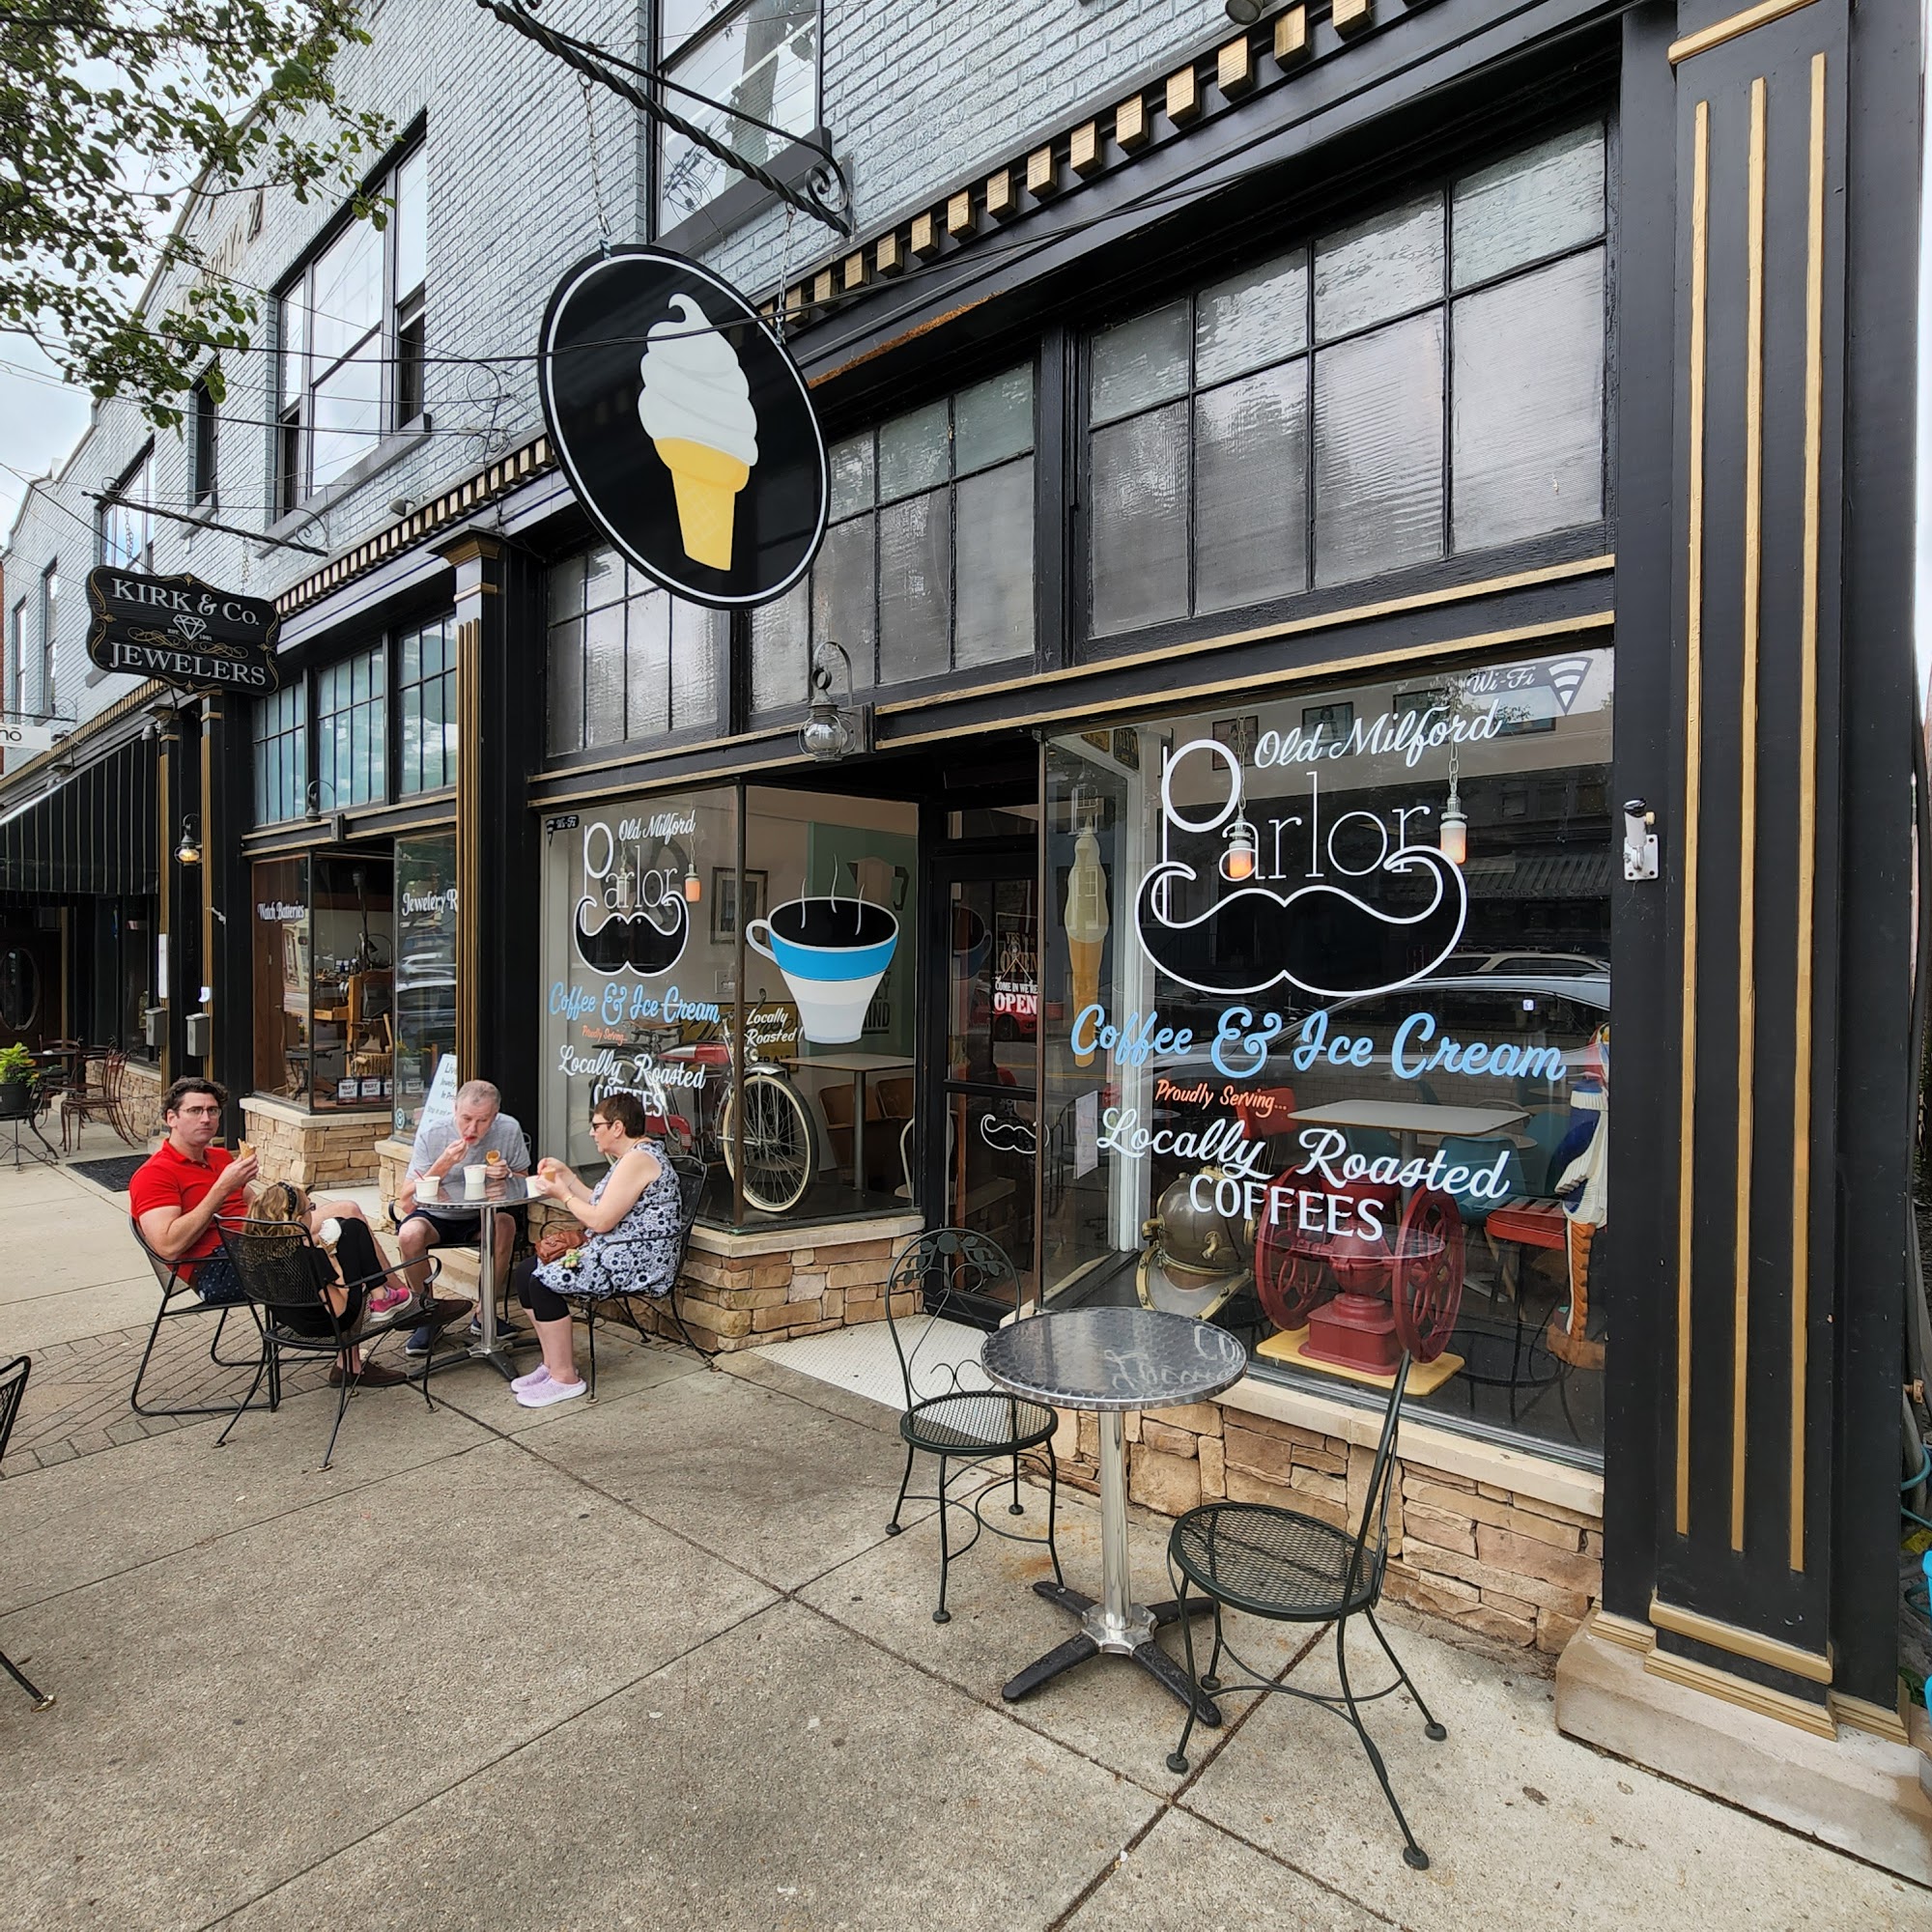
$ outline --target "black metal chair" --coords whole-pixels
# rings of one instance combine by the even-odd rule
[[[716,1350],[707,1350],[695,1340],[676,1302],[677,1290],[707,1173],[705,1164],[692,1155],[668,1154],[663,1156],[678,1178],[680,1192],[679,1236],[670,1288],[654,1295],[643,1290],[597,1297],[574,1295],[563,1290],[563,1298],[582,1310],[586,1333],[588,1360],[587,1400],[596,1401],[597,1372],[595,1330],[600,1308],[612,1308],[642,1340],[651,1340],[654,1332],[643,1325],[634,1304],[639,1298],[666,1308],[687,1346],[707,1360],[714,1358]]]
[[[247,1397],[216,1439],[220,1447],[267,1376],[270,1412],[277,1410],[281,1397],[281,1358],[284,1352],[340,1360],[344,1365],[335,1418],[321,1469],[328,1470],[344,1414],[360,1378],[360,1368],[346,1368],[351,1349],[367,1350],[386,1335],[415,1327],[421,1320],[420,1301],[390,1317],[363,1323],[358,1321],[363,1296],[389,1276],[386,1269],[340,1284],[349,1293],[350,1308],[338,1315],[323,1290],[337,1279],[326,1253],[299,1223],[250,1221],[240,1225],[219,1224],[220,1238],[242,1288],[259,1314],[264,1343],[263,1356]],[[412,1377],[432,1410],[427,1373]],[[433,1290],[438,1270],[433,1265],[423,1293]]]
[[[32,1368],[30,1358],[23,1354],[7,1363],[0,1371],[0,1460],[3,1460]],[[56,1702],[54,1695],[41,1692],[4,1651],[0,1651],[0,1666],[31,1696],[34,1711],[44,1711]]]
[[[264,1355],[260,1321],[250,1303],[203,1303],[181,1270],[192,1264],[167,1262],[145,1240],[137,1220],[130,1216],[129,1227],[160,1288],[161,1298],[130,1392],[130,1407],[136,1415],[150,1416],[234,1415],[250,1398],[244,1396],[242,1405],[224,1404],[165,1406],[141,1405],[140,1391],[164,1321],[212,1313],[217,1318],[208,1355],[215,1367],[240,1371],[260,1370]],[[256,1331],[256,1352],[244,1358],[222,1358],[217,1351],[227,1319],[238,1312],[245,1313]]]
[[[1056,1420],[1052,1408],[1016,1398],[991,1385],[976,1357],[963,1363],[946,1360],[937,1348],[946,1322],[964,1317],[976,1327],[984,1327],[983,1312],[990,1303],[1017,1307],[1020,1290],[1012,1263],[998,1243],[971,1230],[946,1227],[916,1237],[895,1257],[885,1292],[886,1319],[901,1370],[905,1407],[898,1430],[906,1445],[906,1466],[887,1535],[897,1536],[917,1455],[937,1457],[940,1481],[932,1499],[938,1502],[941,1570],[935,1623],[950,1622],[946,1600],[950,1562],[972,1548],[983,1528],[1014,1541],[1045,1543],[1057,1580],[1065,1584],[1056,1544],[1057,1464],[1052,1442]],[[1018,1488],[1022,1457],[1042,1463],[1048,1482],[1045,1537],[1027,1536],[987,1521],[980,1512],[983,1499],[1009,1480],[997,1473],[969,1497],[952,1497],[949,1465],[956,1462],[963,1475],[1003,1458],[1011,1458],[1009,1516],[1025,1514]],[[949,1512],[959,1507],[971,1513],[975,1527],[958,1550],[952,1548]],[[917,1293],[921,1314],[909,1317],[895,1314],[894,1302]]]
[[[1406,1840],[1404,1860],[1417,1871],[1429,1864],[1393,1792],[1380,1752],[1366,1729],[1358,1707],[1406,1687],[1423,1717],[1426,1736],[1439,1742],[1447,1732],[1433,1716],[1375,1617],[1387,1563],[1387,1517],[1400,1406],[1410,1364],[1405,1352],[1394,1378],[1359,1524],[1353,1534],[1303,1513],[1264,1504],[1220,1501],[1196,1508],[1177,1520],[1169,1541],[1169,1563],[1180,1607],[1189,1673],[1198,1690],[1211,1693],[1222,1690],[1221,1664],[1224,1654],[1245,1674],[1234,1688],[1288,1693],[1345,1716],[1358,1736]],[[1232,1650],[1223,1628],[1223,1606],[1279,1623],[1335,1624],[1340,1696],[1312,1691],[1256,1670]],[[1397,1675],[1394,1683],[1357,1698],[1350,1685],[1346,1645],[1349,1619],[1363,1615]],[[1214,1644],[1207,1674],[1198,1672],[1188,1604],[1189,1585],[1213,1603]],[[1179,1745],[1167,1760],[1169,1770],[1184,1774],[1195,1711],[1190,1708]]]

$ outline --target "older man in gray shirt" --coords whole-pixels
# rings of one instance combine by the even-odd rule
[[[418,1297],[423,1290],[424,1257],[432,1247],[476,1243],[480,1210],[464,1203],[460,1169],[485,1166],[494,1151],[512,1174],[526,1174],[530,1164],[529,1147],[518,1121],[501,1111],[499,1091],[488,1081],[470,1080],[458,1089],[450,1118],[422,1123],[416,1133],[407,1174],[395,1203],[405,1273]],[[518,1209],[497,1213],[495,1226],[497,1280],[506,1281],[517,1231]],[[412,1332],[405,1351],[412,1355],[428,1354],[434,1328],[427,1325]],[[436,1178],[435,1201],[423,1203],[418,1184],[424,1177]]]

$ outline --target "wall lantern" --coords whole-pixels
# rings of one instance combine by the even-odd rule
[[[197,815],[191,813],[185,816],[175,857],[183,867],[197,867],[202,863],[202,851]]]
[[[849,655],[839,643],[828,640],[814,650],[810,676],[811,692],[810,714],[798,736],[802,750],[816,762],[837,762],[854,749],[863,749],[863,728],[855,729],[852,667]],[[841,709],[833,693],[833,668],[830,657],[834,652],[843,668],[845,708]]]

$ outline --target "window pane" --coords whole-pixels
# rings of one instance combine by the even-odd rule
[[[939,485],[948,479],[950,472],[949,403],[942,400],[886,422],[880,429],[878,455],[878,497],[882,503]]]
[[[671,729],[682,730],[717,723],[718,671],[721,652],[728,646],[729,615],[679,599],[671,600],[671,636],[669,696]]]
[[[419,681],[421,674],[421,633],[405,633],[400,639],[399,685],[407,687]]]
[[[1461,288],[1534,259],[1597,239],[1604,230],[1604,132],[1594,125],[1564,134],[1464,179],[1455,186],[1451,216],[1455,286]]]
[[[1182,402],[1094,434],[1091,444],[1092,599],[1094,633],[1103,635],[1187,613],[1187,405]]]
[[[584,745],[592,746],[622,741],[624,734],[624,607],[620,604],[591,611],[584,621]]]
[[[556,622],[580,614],[583,608],[583,584],[586,558],[581,554],[563,559],[552,566],[549,575],[549,600],[551,620]]]
[[[809,625],[810,587],[803,582],[781,599],[753,611],[751,645],[752,707],[754,713],[805,702],[807,696]]]
[[[426,277],[427,151],[420,146],[397,168],[392,190],[395,206],[391,218],[395,234],[395,298],[399,303],[420,286]]]
[[[1097,425],[1183,393],[1188,383],[1189,303],[1182,299],[1110,328],[1094,338],[1092,347],[1090,419]]]
[[[1604,252],[1594,249],[1458,301],[1455,308],[1452,410],[1454,548],[1483,548],[1597,519],[1603,514]]]
[[[1442,296],[1443,211],[1441,195],[1435,193],[1385,212],[1318,242],[1316,251],[1315,304],[1317,340],[1325,341],[1418,306]]]
[[[314,270],[313,344],[319,363],[325,366],[344,354],[382,319],[383,282],[383,236],[366,220],[355,219],[319,259]]]
[[[1213,390],[1197,399],[1195,421],[1196,610],[1220,610],[1299,590],[1306,586],[1307,362],[1301,359]]]
[[[1307,347],[1307,271],[1305,251],[1298,249],[1204,291],[1198,298],[1195,328],[1195,382],[1204,385],[1271,363]]]
[[[1315,410],[1316,578],[1321,584],[1350,582],[1442,554],[1442,317],[1436,310],[1322,353],[1317,358]]]
[[[303,361],[305,349],[305,283],[298,282],[278,306],[280,328],[280,391],[282,404],[288,407],[300,399],[305,381]]]
[[[375,446],[381,427],[382,381],[382,339],[379,333],[316,385],[310,487],[318,490],[330,483]]]
[[[422,690],[404,691],[400,710],[399,781],[401,789],[405,794],[423,789],[423,739]]]
[[[961,668],[1031,655],[1034,649],[1034,463],[1030,457],[966,479],[956,485],[956,623],[953,661]]]
[[[873,506],[874,495],[872,432],[834,444],[828,453],[831,483],[829,517],[835,522],[853,514]]]
[[[811,638],[814,644],[831,639],[842,644],[851,658],[855,688],[869,688],[874,677],[874,519],[866,515],[830,529],[811,572]]]
[[[549,712],[548,750],[554,754],[580,750],[583,743],[582,698],[583,695],[582,620],[579,619],[554,627],[550,634],[548,708]]]
[[[669,728],[669,594],[661,589],[654,589],[630,603],[627,647],[627,699],[622,737],[634,739],[662,734]]]
[[[597,548],[587,553],[583,559],[585,607],[589,609],[620,600],[625,594],[625,569],[615,552],[607,548]]]
[[[963,476],[1032,449],[1034,431],[1033,372],[1029,366],[1012,370],[960,392],[954,400],[954,474]]]
[[[753,0],[752,5],[668,68],[670,77],[725,111],[715,110],[680,95],[680,111],[739,154],[762,164],[787,145],[785,139],[736,118],[733,109],[797,135],[810,131],[816,115],[816,53],[818,0]],[[663,137],[661,199],[665,223],[675,223],[698,209],[740,177],[677,134]]]
[[[886,684],[939,674],[948,668],[951,606],[951,524],[949,492],[940,490],[889,506],[878,513],[879,577],[879,682]]]

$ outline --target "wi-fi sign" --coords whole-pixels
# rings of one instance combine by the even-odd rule
[[[1568,714],[1589,671],[1591,659],[1579,656],[1551,661],[1548,667],[1548,677],[1563,712]]]

